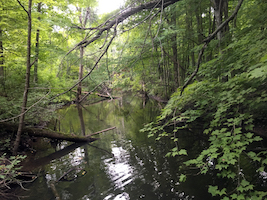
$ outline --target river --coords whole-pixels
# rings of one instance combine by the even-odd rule
[[[37,169],[38,178],[32,183],[24,185],[28,190],[20,193],[19,195],[28,196],[25,200],[50,200],[54,199],[69,200],[135,200],[140,199],[151,200],[162,199],[167,200],[214,199],[208,192],[208,185],[215,181],[214,174],[200,175],[196,176],[197,171],[189,170],[183,168],[182,162],[189,158],[186,156],[181,156],[168,158],[164,156],[175,146],[170,140],[165,140],[155,141],[155,138],[148,138],[146,133],[139,132],[145,123],[151,122],[160,112],[158,104],[149,100],[144,109],[140,98],[128,96],[121,99],[110,101],[105,101],[92,105],[83,107],[82,111],[83,121],[85,125],[85,134],[90,134],[116,125],[116,129],[96,135],[100,139],[92,143],[81,146],[77,145],[71,145],[66,142],[62,142],[53,148],[49,148],[45,151],[36,155],[36,157],[44,157],[31,162],[33,166],[37,163],[45,163]],[[81,123],[81,119],[78,114],[77,107],[74,105],[59,111],[60,124],[58,126],[62,132],[80,135],[82,134]],[[194,157],[207,143],[206,139],[197,134],[189,132],[182,132],[179,137],[179,145],[184,148],[188,149],[189,157]],[[179,182],[179,178],[182,173],[187,175],[187,182]],[[58,151],[62,153],[62,157],[57,155]],[[45,159],[49,161],[44,162]]]

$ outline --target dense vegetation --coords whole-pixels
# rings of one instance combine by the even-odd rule
[[[209,192],[214,196],[219,195],[223,199],[261,199],[267,194],[261,189],[255,189],[256,183],[246,178],[242,171],[242,159],[250,159],[257,167],[258,176],[264,172],[267,163],[266,154],[258,142],[262,140],[259,134],[266,137],[266,117],[267,39],[266,15],[267,7],[265,0],[236,1],[232,0],[181,0],[164,8],[160,6],[161,1],[157,2],[153,8],[141,10],[95,36],[102,27],[120,15],[116,12],[98,16],[95,10],[97,3],[92,0],[81,0],[57,1],[45,0],[41,2],[33,1],[29,12],[31,0],[0,2],[0,27],[0,122],[11,120],[16,123],[34,125],[49,121],[54,117],[55,103],[70,101],[80,102],[83,98],[83,92],[91,92],[91,97],[95,91],[107,94],[112,90],[113,95],[129,91],[142,94],[144,98],[164,99],[168,101],[157,121],[147,125],[143,130],[158,140],[165,136],[174,142],[175,146],[167,156],[182,156],[187,154],[187,150],[179,146],[179,130],[184,129],[192,129],[200,124],[204,134],[209,136],[210,146],[202,151],[198,157],[185,163],[199,168],[201,173],[207,173],[211,170],[217,170],[219,176],[225,179],[227,183],[231,182],[228,187],[209,186]],[[137,7],[150,1],[129,1],[124,6]],[[186,175],[181,175],[181,181],[186,179]],[[9,140],[12,144],[15,134]],[[88,78],[78,83],[84,77]],[[72,86],[76,84],[77,91]],[[229,23],[222,23],[229,19]],[[254,144],[253,150],[250,144]]]

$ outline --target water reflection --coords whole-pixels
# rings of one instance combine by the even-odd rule
[[[29,196],[28,200],[46,200],[55,198],[55,193],[50,186],[53,182],[56,191],[62,200],[111,200],[116,199],[126,200],[130,199],[134,200],[141,199],[151,200],[160,199],[168,200],[199,199],[211,199],[210,195],[207,191],[207,183],[213,181],[210,176],[194,177],[188,177],[187,183],[179,183],[179,177],[182,172],[178,169],[185,158],[181,157],[168,159],[165,155],[173,145],[169,140],[156,142],[153,138],[148,139],[147,135],[139,132],[144,123],[151,121],[156,117],[159,111],[156,103],[148,102],[144,110],[142,102],[137,99],[126,99],[122,103],[117,101],[109,102],[104,102],[87,107],[81,112],[74,106],[61,111],[60,131],[68,133],[81,134],[87,133],[86,135],[114,126],[118,127],[108,132],[102,133],[98,136],[100,140],[94,142],[92,146],[86,145],[65,153],[63,157],[52,159],[50,163],[43,167],[39,174],[39,178],[25,195]],[[184,139],[181,139],[180,145],[184,148],[191,149],[191,153],[198,150],[207,142],[199,138],[194,138],[186,133]],[[61,143],[57,146],[58,150],[67,148],[68,143]],[[64,175],[64,179],[60,179]]]
[[[104,162],[106,166],[106,170],[109,175],[110,179],[114,182],[115,186],[115,189],[119,189],[123,190],[125,185],[126,185],[131,182],[134,178],[133,174],[135,170],[132,166],[130,166],[128,162],[130,154],[129,156],[128,152],[121,147],[112,147],[112,152],[114,156],[114,158],[109,159],[105,159]]]

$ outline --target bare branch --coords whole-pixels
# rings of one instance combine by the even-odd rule
[[[30,67],[33,67],[31,66],[35,64],[35,63],[38,59],[37,55],[35,59],[30,65]]]
[[[98,28],[99,27],[94,27],[90,28],[92,27],[87,28],[76,25],[72,25],[74,26],[71,26],[71,28],[75,28],[83,30],[97,30]]]
[[[94,88],[92,90],[82,97],[82,99],[77,103],[80,103],[88,96],[101,85],[103,84],[103,82],[101,83]]]
[[[184,90],[187,86],[197,73],[199,69],[202,57],[205,50],[208,44],[209,43],[205,43],[202,48],[199,54],[196,68],[189,78],[184,85],[181,90],[180,95],[181,96]]]
[[[160,8],[162,10],[161,11],[166,7],[179,1],[181,0],[156,0],[158,1],[154,1],[142,4],[136,7],[132,8],[128,8],[124,10],[119,12],[119,15],[115,15],[108,20],[104,23],[100,25],[96,28],[92,28],[88,30],[95,30],[94,33],[90,34],[90,36],[86,37],[79,43],[74,46],[64,57],[71,53],[73,51],[80,46],[85,47],[92,43],[101,37],[104,31],[108,31],[112,28],[114,27],[114,34],[110,41],[109,42],[106,48],[100,56],[93,67],[87,75],[86,75],[80,80],[70,88],[66,91],[57,95],[50,100],[52,100],[59,96],[64,94],[70,91],[86,78],[90,75],[102,58],[107,51],[113,40],[117,34],[116,27],[117,29],[118,24],[122,22],[126,19],[135,14],[143,10],[152,10],[156,8]],[[94,34],[96,35],[88,40],[86,39],[93,35]],[[78,26],[77,26],[77,28],[83,28]]]
[[[204,40],[203,41],[204,44],[199,54],[196,68],[189,78],[183,86],[181,90],[180,95],[181,96],[184,90],[188,85],[193,78],[194,78],[198,71],[200,66],[201,59],[206,48],[210,41],[215,37],[217,33],[227,25],[230,21],[234,19],[238,12],[243,2],[243,0],[239,0],[239,1],[234,11],[231,16],[227,19],[211,34]]]
[[[104,42],[103,45],[98,49],[101,49],[105,46],[107,39],[109,35],[109,31],[107,31],[106,37]]]
[[[110,21],[105,22],[105,26],[102,25],[98,26],[103,28],[99,28],[98,31],[94,37],[89,40],[84,40],[79,43],[71,50],[66,54],[68,54],[74,50],[79,46],[81,46],[85,47],[100,38],[103,32],[112,28],[113,26],[122,22],[126,19],[135,14],[143,10],[150,10],[156,8],[164,8],[177,2],[181,0],[169,0],[165,1],[159,0],[161,1],[154,1],[142,4],[138,6],[133,8],[129,8],[124,11],[114,19]]]
[[[207,43],[209,42],[214,38],[219,31],[227,25],[230,21],[234,19],[238,12],[243,2],[243,0],[239,0],[239,1],[234,11],[231,16],[222,23],[217,29],[204,40],[202,41]]]
[[[30,19],[29,13],[21,3],[19,0],[16,1],[19,3],[19,4],[27,14]]]
[[[113,40],[116,36],[117,34],[117,30],[116,32],[117,24],[114,29],[114,33],[112,38],[110,40],[105,49],[99,57],[98,59],[91,70],[90,71],[89,73],[88,73],[81,79],[75,84],[67,90],[61,93],[56,95],[56,96],[51,99],[52,100],[59,96],[64,94],[70,91],[86,78],[89,76],[98,64],[104,55],[105,55]]]
[[[91,134],[90,135],[86,135],[86,137],[90,137],[94,135],[98,134],[111,130],[115,129],[117,127],[112,127],[105,129]]]

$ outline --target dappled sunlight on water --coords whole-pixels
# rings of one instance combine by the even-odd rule
[[[113,147],[112,150],[112,152],[114,156],[114,158],[104,160],[104,162],[106,166],[107,173],[109,174],[111,180],[114,182],[116,190],[117,189],[121,189],[123,190],[125,185],[126,185],[132,181],[133,181],[134,177],[134,168],[128,164],[128,160],[130,155],[121,147]]]
[[[166,141],[161,141],[155,142],[154,138],[148,138],[146,134],[138,132],[145,122],[149,122],[157,116],[158,108],[151,104],[147,104],[145,110],[140,102],[130,101],[124,101],[124,106],[119,105],[115,102],[104,102],[86,107],[83,113],[85,121],[86,131],[93,132],[116,126],[114,130],[97,135],[100,139],[89,145],[80,146],[76,146],[70,151],[63,151],[69,147],[69,143],[63,142],[58,144],[57,151],[61,151],[65,152],[63,156],[51,160],[49,164],[43,166],[39,174],[40,178],[31,185],[30,190],[22,194],[30,196],[24,200],[42,200],[55,199],[55,192],[59,195],[62,200],[134,200],[141,199],[152,200],[159,199],[166,200],[207,199],[211,198],[206,189],[210,177],[206,178],[188,177],[187,183],[180,183],[179,179],[180,173],[179,168],[183,158],[166,158],[165,156],[168,151],[173,148],[173,144]],[[81,130],[77,114],[77,108],[75,106],[67,108],[67,111],[63,110],[64,118],[61,116],[61,130],[70,134],[74,133],[80,136]],[[196,148],[200,145],[194,146],[191,138],[180,141],[181,145]],[[54,183],[54,187],[53,192],[51,187]]]

